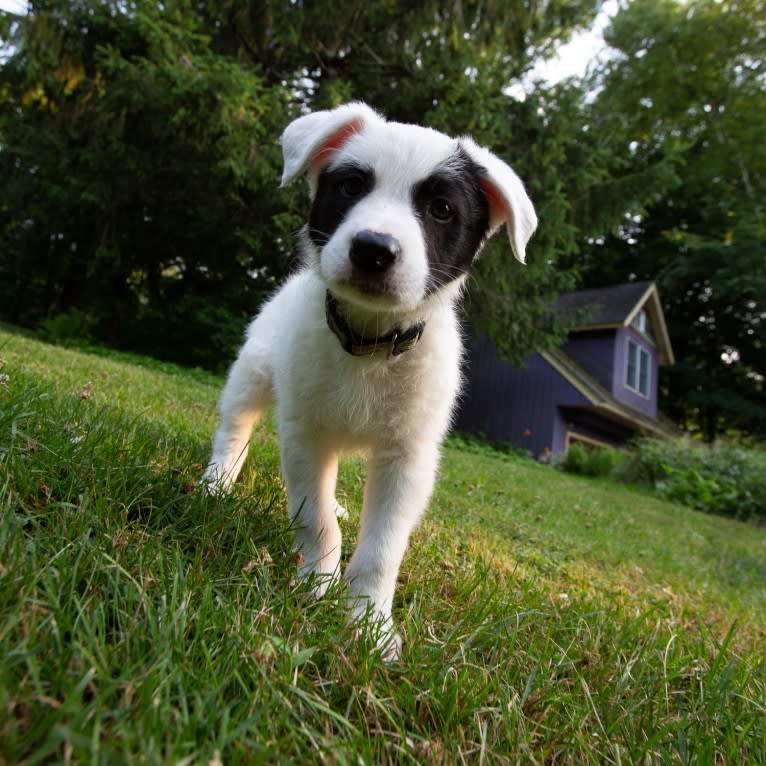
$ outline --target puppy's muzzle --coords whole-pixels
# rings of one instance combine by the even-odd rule
[[[353,237],[350,248],[349,258],[356,271],[365,276],[374,276],[382,274],[393,265],[401,253],[401,246],[397,239],[387,234],[379,233],[366,230],[362,230]]]

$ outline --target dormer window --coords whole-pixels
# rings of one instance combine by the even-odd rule
[[[647,398],[649,397],[650,366],[650,356],[648,352],[632,340],[627,340],[627,347],[626,387],[631,390]]]

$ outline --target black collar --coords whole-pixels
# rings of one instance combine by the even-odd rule
[[[356,335],[340,312],[337,299],[328,290],[326,294],[326,320],[329,327],[339,340],[344,350],[354,356],[366,356],[382,350],[387,351],[389,356],[397,356],[413,348],[420,339],[425,327],[425,322],[420,322],[404,331],[397,328],[383,336],[377,336],[370,338]]]

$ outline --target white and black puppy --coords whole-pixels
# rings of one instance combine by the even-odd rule
[[[504,223],[516,258],[524,262],[525,247],[536,226],[536,214],[520,180],[507,164],[466,137],[454,139],[432,129],[388,121],[361,102],[300,117],[287,127],[282,137],[284,160],[283,186],[305,174],[313,200],[309,220],[302,233],[304,264],[264,306],[250,326],[245,343],[229,373],[220,404],[221,420],[205,479],[226,490],[239,474],[254,424],[265,408],[275,403],[289,513],[296,526],[295,548],[302,552],[301,574],[315,576],[318,595],[340,574],[341,534],[336,516],[335,486],[339,455],[349,451],[364,451],[369,458],[359,541],[345,573],[355,619],[371,608],[380,627],[381,647],[389,658],[398,653],[399,640],[391,626],[391,609],[398,572],[411,533],[426,507],[434,486],[441,443],[447,431],[460,383],[461,338],[454,308],[473,260],[488,237]]]

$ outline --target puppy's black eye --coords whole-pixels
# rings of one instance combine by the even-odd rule
[[[349,198],[354,198],[359,196],[365,191],[366,185],[365,179],[360,175],[350,175],[341,180],[339,187],[342,194]]]
[[[429,212],[432,217],[439,222],[446,223],[452,220],[454,216],[454,212],[452,207],[446,199],[441,197],[437,197],[430,202],[429,208]]]

